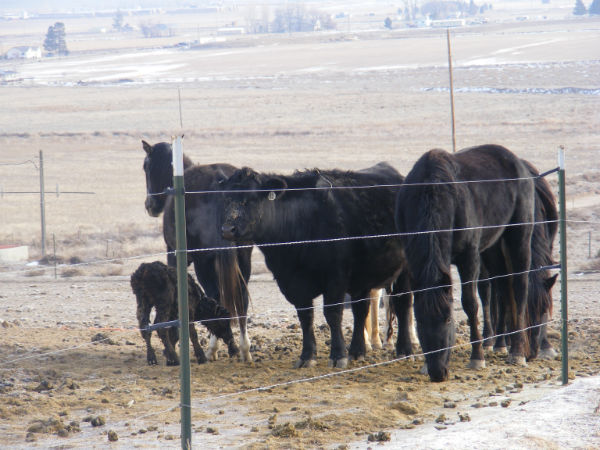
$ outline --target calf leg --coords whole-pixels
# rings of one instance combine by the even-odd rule
[[[194,324],[190,322],[189,327],[189,334],[197,361],[199,364],[203,364],[207,362],[207,359],[203,350],[199,343],[198,338],[197,332]]]
[[[157,360],[155,352],[151,344],[151,338],[152,332],[145,329],[148,327],[151,307],[144,305],[140,305],[138,300],[137,316],[141,335],[144,340],[146,345],[147,357],[147,363],[150,365],[157,365]]]

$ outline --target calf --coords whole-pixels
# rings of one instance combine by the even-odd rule
[[[151,344],[151,331],[147,329],[150,321],[150,314],[153,307],[156,313],[154,324],[171,321],[178,319],[178,307],[177,276],[176,269],[168,266],[161,262],[156,261],[151,263],[142,263],[131,276],[130,282],[137,301],[137,316],[142,337],[146,343],[147,355],[147,361],[149,365],[157,364],[156,356]],[[228,311],[211,298],[206,296],[198,285],[188,273],[188,290],[189,318],[190,322],[197,320],[207,320],[204,324],[211,333],[220,338],[228,345],[230,356],[236,353],[237,349],[233,340]],[[157,332],[163,344],[168,366],[179,365],[179,360],[174,347],[180,337],[176,326],[168,328],[159,328]],[[189,328],[190,337],[198,363],[205,363],[207,360],[203,350],[199,343],[194,323],[190,323]]]

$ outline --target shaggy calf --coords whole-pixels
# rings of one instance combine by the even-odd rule
[[[142,336],[146,343],[148,365],[157,365],[156,355],[151,345],[151,331],[147,330],[150,320],[150,314],[153,307],[156,312],[154,324],[178,319],[177,275],[175,268],[170,267],[159,261],[149,263],[142,263],[131,276],[131,286],[137,301],[137,316]],[[207,296],[188,273],[189,322],[200,320],[207,320],[204,324],[211,333],[220,338],[228,345],[230,357],[237,354],[238,350],[233,339],[230,323],[226,318],[231,315],[213,299]],[[179,338],[177,327],[159,328],[157,332],[163,344],[168,366],[179,365],[179,360],[174,347]],[[190,322],[189,329],[190,337],[198,363],[205,363],[207,359],[200,345],[194,324]],[[220,318],[226,320],[208,320]]]

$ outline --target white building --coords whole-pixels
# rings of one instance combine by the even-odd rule
[[[20,46],[18,47],[14,47],[8,50],[5,56],[8,59],[41,59],[42,55],[42,51],[40,47]]]

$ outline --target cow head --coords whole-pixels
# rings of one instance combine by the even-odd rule
[[[229,179],[223,180],[220,184],[220,190],[225,191],[224,212],[224,218],[222,228],[222,234],[225,239],[238,242],[258,242],[265,225],[262,220],[274,208],[274,204],[285,194],[283,190],[288,186],[282,177],[260,174],[248,167],[237,170]]]
[[[143,164],[146,180],[147,195],[145,202],[145,207],[149,215],[156,217],[160,215],[164,209],[166,200],[165,189],[172,186],[173,173],[172,164],[172,150],[170,144],[163,142],[152,145],[142,140],[143,149],[147,153]]]

